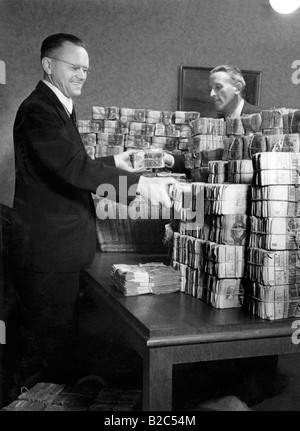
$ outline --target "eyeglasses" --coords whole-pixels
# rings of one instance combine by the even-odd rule
[[[70,65],[73,72],[76,73],[80,71],[82,68],[83,73],[87,75],[89,74],[91,70],[90,68],[79,65],[74,64],[54,57],[48,57],[54,60],[62,62]]]

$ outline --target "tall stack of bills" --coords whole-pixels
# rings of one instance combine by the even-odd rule
[[[299,252],[300,238],[300,213],[299,201],[300,195],[299,174],[300,154],[291,152],[267,152],[253,155],[254,179],[251,194],[250,239],[247,253],[247,283],[245,283],[246,297],[246,303],[248,310],[264,319],[275,320],[290,317],[299,316],[300,296],[300,256]],[[278,113],[274,113],[273,121],[279,122],[281,117]]]
[[[224,148],[223,139],[226,133],[226,124],[223,119],[219,119],[203,117],[203,118],[200,117],[191,121],[191,137],[185,163],[187,169],[191,169],[191,176],[193,181],[207,182],[209,175],[209,170],[208,166],[210,161],[220,161],[222,160]],[[216,181],[215,177],[210,176],[210,181]]]
[[[181,291],[200,299],[217,308],[233,308],[242,306],[243,287],[242,283],[245,273],[247,228],[248,220],[250,186],[245,184],[222,184],[188,183],[181,185],[172,185],[170,196],[174,203],[174,210],[180,218],[180,223],[176,224],[177,230],[173,234],[173,248],[172,261],[173,267],[181,273]],[[204,219],[202,224],[196,229],[186,222],[187,216],[186,207],[195,208],[190,202],[195,202],[194,196],[202,192],[204,201]],[[185,200],[182,198],[185,193]]]

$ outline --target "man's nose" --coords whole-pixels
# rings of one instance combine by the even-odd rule
[[[210,97],[214,97],[216,94],[214,89],[212,88],[210,91]]]

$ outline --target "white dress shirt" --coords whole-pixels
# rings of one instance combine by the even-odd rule
[[[242,99],[242,100],[236,109],[233,113],[227,116],[226,115],[226,119],[232,119],[237,118],[241,116],[244,105],[244,99]]]
[[[58,88],[48,81],[43,79],[42,81],[54,92],[66,110],[67,114],[70,116],[73,110],[73,101],[72,99],[65,96]]]

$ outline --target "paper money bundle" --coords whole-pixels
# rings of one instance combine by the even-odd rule
[[[206,184],[204,190],[204,196],[205,214],[216,214],[220,215],[233,214],[250,214],[249,199],[251,191],[250,185],[246,184]]]
[[[253,169],[252,160],[230,160],[232,161],[228,161],[228,171],[227,176],[228,182],[233,183],[240,184],[238,183],[247,184],[251,184],[253,180]]]
[[[154,123],[152,124],[158,123],[171,124],[173,115],[173,112],[171,111],[164,111],[150,110],[146,110],[146,122],[149,123]]]
[[[150,136],[140,135],[126,135],[124,145],[126,149],[131,149],[129,148],[138,149],[150,149],[152,146],[152,139]]]
[[[254,282],[260,284],[267,286],[271,286],[289,284],[300,284],[300,258],[299,251],[297,250],[270,251],[257,248],[248,248],[247,253],[247,270],[248,278]]]
[[[250,218],[251,229],[250,234],[250,241],[249,243],[250,247],[256,247],[268,250],[293,250],[298,248],[300,244],[300,218],[259,218],[252,216]]]
[[[200,117],[200,113],[198,112],[190,111],[192,112],[184,111],[175,111],[174,114],[174,123],[177,124],[189,124],[196,120],[198,120]]]
[[[239,118],[228,118],[226,121],[226,132],[227,136],[231,136],[232,135],[237,136],[241,136],[245,134],[245,129],[244,131],[243,123],[240,116]]]
[[[154,136],[173,137],[180,137],[180,129],[174,124],[168,124],[156,123],[155,126]]]
[[[253,156],[254,180],[255,185],[261,186],[270,185],[298,185],[299,179],[300,153],[288,153],[268,152],[266,153],[258,153]]]
[[[204,217],[203,237],[201,238],[215,242],[221,244],[233,245],[246,246],[248,242],[249,232],[249,216],[244,214],[240,214],[218,215],[213,214]]]
[[[121,292],[125,295],[129,296],[152,293],[153,294],[163,294],[175,292],[180,290],[181,282],[180,273],[172,268],[171,266],[167,266],[161,263],[149,262],[151,263],[137,265],[117,264],[112,265],[111,278],[112,284]]]
[[[260,113],[256,113],[252,114],[243,114],[241,117],[242,124],[245,132],[245,135],[250,135],[254,133],[257,133],[261,131],[262,118]]]
[[[120,108],[120,119],[121,121],[130,122],[138,122],[145,123],[146,121],[146,109],[125,108],[124,108]]]
[[[290,185],[273,185],[271,186],[257,187],[252,187],[251,210],[251,215],[258,217],[282,217],[280,218],[289,217],[300,217],[300,189],[298,186]]]
[[[156,128],[156,125],[154,124],[142,123],[134,122],[130,122],[129,125],[129,135],[141,135],[148,136],[150,137],[154,135],[154,132]]]
[[[119,120],[120,118],[120,108],[118,107],[112,107],[114,106],[108,107],[92,106],[92,119],[111,120]]]
[[[208,164],[209,173],[208,180],[209,183],[225,183],[228,179],[228,162],[220,161],[209,161]]]
[[[191,122],[192,134],[193,136],[200,135],[217,135],[222,136],[226,134],[226,122],[222,119],[207,118],[203,117],[204,118],[198,118],[198,119]]]
[[[179,148],[180,138],[174,137],[161,137],[153,136],[152,138],[152,142],[151,144],[153,148],[160,148],[164,150],[172,152],[173,151],[178,149]]]
[[[158,149],[151,149],[147,150],[139,151],[137,153],[133,154],[133,167],[136,168],[163,168],[165,165],[163,156],[164,154],[162,150]]]
[[[266,286],[250,282],[245,285],[245,304],[250,312],[257,315],[263,319],[274,320],[282,319],[292,317],[300,317],[300,292],[298,284],[288,284],[276,286]]]

